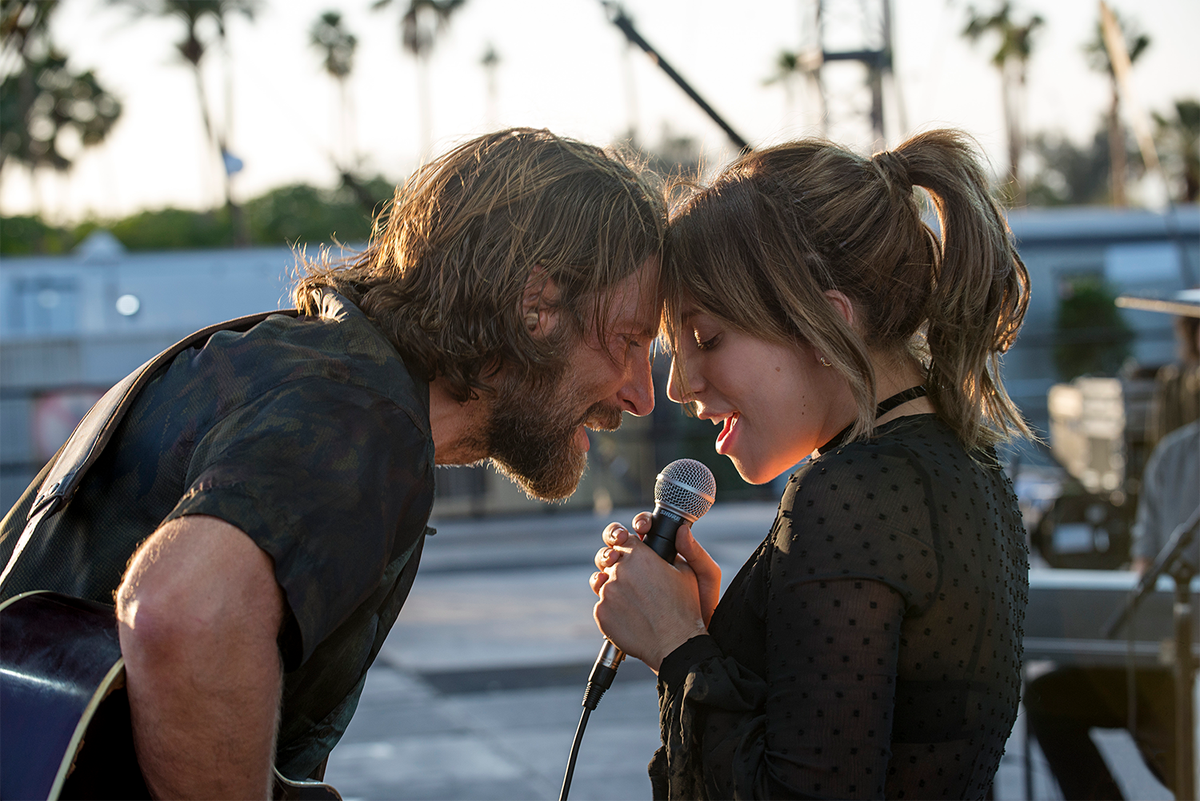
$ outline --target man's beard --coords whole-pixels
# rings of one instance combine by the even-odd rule
[[[622,411],[603,402],[594,403],[581,414],[578,410],[586,398],[586,388],[579,385],[578,377],[560,368],[558,374],[539,381],[508,381],[499,386],[486,429],[489,456],[496,469],[515,483],[530,496],[543,500],[562,500],[575,492],[588,464],[586,454],[575,445],[575,433],[581,424],[593,429],[614,430],[620,426]]]

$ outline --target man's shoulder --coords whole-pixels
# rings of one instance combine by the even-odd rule
[[[400,355],[383,334],[357,307],[345,300],[331,315],[323,308],[320,315],[274,316],[245,333],[223,332],[190,357],[194,364],[184,369],[211,373],[217,380],[242,386],[236,392],[256,393],[286,384],[309,381],[330,381],[386,397],[418,421],[428,420],[428,384],[409,370]],[[211,362],[210,370],[203,369],[204,362]]]
[[[1200,420],[1195,420],[1178,428],[1164,436],[1156,450],[1181,450],[1187,448],[1193,448],[1200,437]]]

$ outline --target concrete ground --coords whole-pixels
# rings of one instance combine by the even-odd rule
[[[557,799],[578,719],[586,678],[602,642],[590,615],[594,598],[587,584],[602,527],[611,520],[629,521],[634,510],[619,510],[604,518],[571,512],[526,517],[434,522],[439,532],[427,542],[420,573],[408,602],[370,674],[356,717],[330,758],[326,779],[347,799],[478,800]],[[587,725],[570,793],[577,801],[650,798],[646,764],[659,742],[654,676],[642,663],[628,659]],[[694,527],[697,535],[721,565],[728,581],[766,533],[776,510],[771,503],[718,504]],[[1023,717],[1019,719],[996,778],[996,799],[1061,798],[1035,746],[1030,794],[1026,787]],[[1173,797],[1144,767],[1127,733],[1102,731],[1096,738],[1129,797],[1151,801]]]

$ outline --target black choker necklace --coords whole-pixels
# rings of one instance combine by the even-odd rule
[[[907,402],[928,395],[923,385],[918,385],[902,391],[884,400],[877,406],[875,418],[878,419],[890,411]],[[854,424],[852,424],[843,429],[828,442],[817,448],[817,453],[822,454],[841,445],[849,433]]]

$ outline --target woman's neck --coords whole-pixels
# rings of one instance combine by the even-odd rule
[[[921,384],[924,379],[924,372],[918,362],[908,354],[875,359],[876,405],[902,391]],[[877,425],[883,424],[904,416],[934,413],[935,409],[927,397],[920,397],[906,402],[887,412],[876,420]]]

